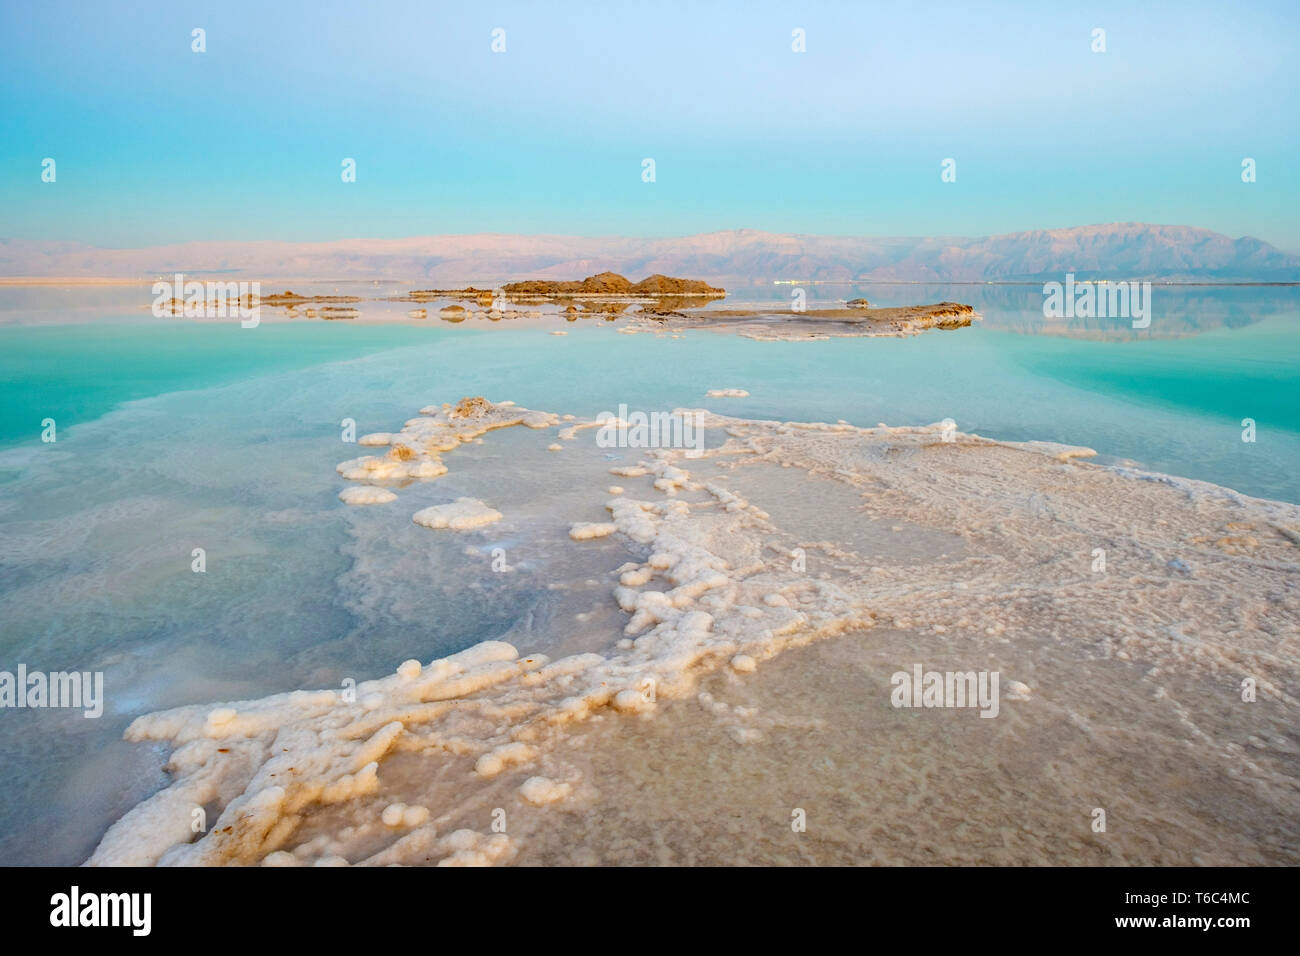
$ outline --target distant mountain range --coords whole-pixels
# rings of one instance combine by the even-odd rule
[[[202,241],[135,249],[106,249],[68,241],[0,240],[0,277],[148,278],[180,272],[193,276],[281,279],[400,279],[414,283],[491,284],[529,279],[575,279],[609,270],[635,279],[656,273],[701,279],[726,287],[776,280],[831,281],[1046,281],[1073,272],[1077,278],[1144,279],[1168,281],[1300,281],[1300,257],[1248,236],[1236,239],[1197,227],[1124,223],[1024,232],[976,238],[945,237],[905,238],[814,236],[735,230],[675,238],[582,237],[486,234],[296,243],[273,241]]]

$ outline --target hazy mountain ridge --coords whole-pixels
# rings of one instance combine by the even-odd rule
[[[778,234],[743,229],[671,238],[536,236],[489,234],[342,240],[318,243],[206,241],[137,249],[103,249],[70,241],[0,240],[0,276],[149,277],[177,272],[250,278],[391,279],[453,283],[579,278],[605,271],[641,276],[658,273],[696,278],[724,286],[767,280],[1023,281],[1057,279],[1071,271],[1079,278],[1145,279],[1173,281],[1300,281],[1300,258],[1253,237],[1233,238],[1198,227],[1125,223],[1033,231],[983,237],[854,237]]]

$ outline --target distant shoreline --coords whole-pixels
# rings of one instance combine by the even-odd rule
[[[771,280],[774,285],[942,285],[1001,286],[1038,286],[1053,279],[1035,280],[954,280],[932,279],[910,280],[881,280],[877,279],[851,280],[784,280]],[[1239,287],[1277,286],[1286,287],[1300,286],[1299,281],[1249,281],[1231,282],[1187,281],[1132,278],[1121,279],[1075,278],[1078,284],[1118,282],[1150,281],[1153,285],[1199,287]]]
[[[751,280],[741,287],[763,287],[771,285],[861,286],[872,285],[1028,286],[1040,286],[1045,280],[955,280],[933,279],[901,280],[861,279],[838,280],[780,279],[776,280]],[[157,276],[140,277],[0,276],[0,287],[47,286],[110,286],[149,285],[161,279]],[[294,276],[254,277],[238,274],[189,270],[182,273],[189,277],[233,281],[258,281],[279,284],[291,283],[372,284],[413,285],[413,281],[397,278],[343,278]],[[1224,282],[1145,279],[1158,286],[1227,288],[1240,287],[1300,287],[1300,281],[1244,281]],[[1076,279],[1081,283],[1105,283],[1111,281],[1135,281],[1130,277],[1126,279]],[[570,296],[585,297],[581,294],[566,293]]]
[[[152,278],[115,278],[93,277],[0,277],[0,286],[67,286],[78,285],[93,286],[150,284],[156,280]]]

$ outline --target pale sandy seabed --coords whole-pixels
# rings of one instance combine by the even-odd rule
[[[1208,484],[1089,464],[1090,451],[1043,443],[1001,443],[932,426],[898,428],[746,421],[704,413],[711,441],[701,457],[679,450],[634,451],[616,465],[590,450],[595,423],[509,405],[470,401],[426,408],[396,432],[362,437],[371,454],[338,465],[348,489],[379,488],[396,495],[344,493],[351,504],[471,542],[510,509],[498,501],[461,498],[419,518],[402,491],[455,469],[455,448],[517,424],[536,430],[539,450],[563,442],[555,467],[571,467],[589,505],[575,509],[567,547],[607,561],[606,609],[577,615],[545,654],[492,641],[434,663],[392,661],[393,675],[357,686],[354,699],[331,688],[141,716],[126,734],[170,749],[172,783],[110,828],[90,863],[247,864],[758,864],[762,863],[1243,864],[1300,862],[1297,717],[1300,507],[1250,498]],[[934,671],[999,671],[1003,689],[996,719],[970,709],[893,708],[889,675],[917,664]],[[194,807],[206,809],[208,831],[191,833]],[[1106,833],[1092,832],[1093,808],[1106,810]],[[1242,679],[1254,678],[1258,700],[1242,701]],[[791,829],[794,811],[806,814],[806,832]]]

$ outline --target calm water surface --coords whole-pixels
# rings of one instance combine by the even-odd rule
[[[103,670],[107,687],[106,713],[95,721],[67,711],[0,711],[0,760],[8,779],[0,803],[0,863],[79,863],[113,820],[162,782],[158,753],[119,741],[130,718],[158,707],[243,697],[384,674],[405,657],[430,658],[504,633],[551,606],[543,575],[466,581],[460,543],[340,505],[334,464],[358,452],[341,441],[340,421],[354,418],[359,433],[396,429],[423,405],[476,395],[584,417],[626,405],[647,410],[703,405],[744,417],[918,425],[951,416],[962,430],[1005,439],[1046,439],[1093,447],[1104,464],[1121,462],[1221,484],[1252,495],[1300,502],[1300,290],[1276,287],[1155,289],[1153,325],[1138,333],[1121,321],[1044,322],[1040,287],[883,285],[809,288],[811,307],[861,295],[883,305],[948,300],[971,302],[986,318],[972,328],[905,339],[845,339],[807,343],[756,342],[730,335],[691,331],[682,338],[622,335],[600,318],[567,324],[564,338],[548,334],[559,318],[515,325],[405,320],[406,304],[362,304],[363,319],[350,322],[201,323],[151,318],[146,287],[0,288],[0,670]],[[556,457],[533,453],[527,435],[502,432],[455,454],[451,474],[419,491],[430,503],[491,488],[499,498],[526,482],[537,523],[508,529],[512,551],[540,566],[551,557],[547,505],[568,493]],[[789,289],[757,286],[738,297],[784,304]],[[706,400],[708,388],[746,388],[746,399]],[[190,571],[195,546],[207,551],[207,574]],[[57,421],[57,443],[40,441],[45,418]],[[1256,442],[1241,441],[1245,418],[1256,422]]]

